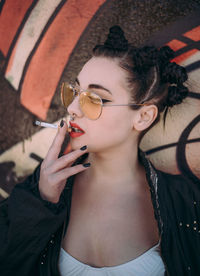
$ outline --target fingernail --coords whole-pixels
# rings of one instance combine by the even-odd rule
[[[87,145],[86,145],[82,147],[81,146],[80,150],[83,151],[87,149]]]
[[[90,167],[91,165],[91,163],[87,163],[83,164],[83,167]]]
[[[64,120],[62,119],[60,123],[60,124],[61,129],[64,125]]]

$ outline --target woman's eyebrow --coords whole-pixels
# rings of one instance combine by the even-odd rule
[[[87,87],[91,89],[93,89],[91,88],[104,90],[106,91],[112,95],[111,91],[104,87],[100,85],[96,84],[91,84]]]
[[[106,91],[112,95],[111,91],[108,89],[98,84],[89,84],[88,88],[93,89],[91,88],[104,90]],[[79,86],[80,84],[80,83],[77,77],[75,80],[75,81]]]

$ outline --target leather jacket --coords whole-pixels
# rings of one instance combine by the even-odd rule
[[[33,174],[27,178],[24,182],[16,185],[9,198],[0,204],[0,276],[59,276],[58,261],[62,238],[65,231],[66,231],[69,220],[74,175],[67,180],[66,186],[57,204],[50,203],[42,199],[39,193],[38,186],[40,167],[39,165]],[[140,158],[145,168],[153,205],[155,217],[157,221],[161,240],[161,256],[165,265],[166,271],[166,275],[173,276],[200,275],[200,198],[200,183],[193,182],[180,175],[172,175],[156,170],[147,158],[140,151]],[[76,163],[82,163],[80,158]]]

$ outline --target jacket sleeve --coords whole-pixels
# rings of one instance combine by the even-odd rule
[[[11,275],[5,271],[17,271],[18,267],[22,265],[31,268],[36,263],[41,252],[51,238],[51,235],[55,233],[60,226],[61,228],[67,212],[65,199],[62,193],[59,203],[54,204],[43,200],[40,196],[38,188],[38,183],[40,171],[40,166],[38,166],[33,174],[27,178],[24,182],[16,185],[9,198],[2,203],[0,209],[0,275]]]

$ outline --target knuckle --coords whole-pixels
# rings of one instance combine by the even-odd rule
[[[71,158],[72,157],[68,154],[65,155],[60,158],[63,158],[64,163],[66,163],[70,162]]]
[[[71,167],[71,173],[74,174],[78,173],[79,172],[84,169],[82,165],[79,165]]]
[[[77,151],[74,151],[70,153],[69,154],[71,158],[69,159],[73,160],[77,159],[79,157],[83,154],[83,152],[79,150],[75,150]]]
[[[60,182],[64,181],[65,180],[70,176],[69,169],[70,168],[68,168],[64,169],[59,175],[59,178]]]
[[[47,177],[49,176],[49,169],[46,167],[44,167],[42,171],[43,175]]]
[[[58,158],[57,162],[59,163],[57,164],[68,164],[70,162],[70,158],[69,154],[66,154]]]

